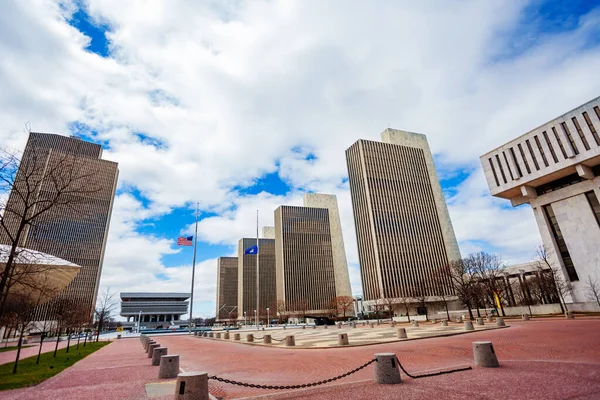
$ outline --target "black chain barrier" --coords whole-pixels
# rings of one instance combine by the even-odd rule
[[[409,377],[413,379],[436,376],[457,372],[473,369],[470,366],[466,367],[449,370],[440,371],[436,372],[429,373],[417,375],[412,375],[406,371],[406,370],[402,365],[399,359],[396,356],[396,360],[401,370]]]
[[[277,390],[298,389],[317,386],[332,382],[341,379],[361,370],[371,364],[377,361],[376,359],[372,359],[366,363],[344,374],[325,380],[311,383],[295,385],[262,385],[247,383],[240,382],[218,377],[219,376],[209,376],[209,379],[215,380],[221,382],[241,386],[260,389],[273,389]]]

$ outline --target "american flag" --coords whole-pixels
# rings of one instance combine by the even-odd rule
[[[193,246],[193,241],[192,243],[193,236],[189,236],[191,237],[178,237],[177,241],[177,245],[180,246]]]

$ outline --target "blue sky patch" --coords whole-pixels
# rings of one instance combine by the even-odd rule
[[[109,55],[108,41],[105,34],[107,27],[95,25],[89,15],[80,7],[72,16],[69,24],[77,29],[85,35],[92,39],[86,49],[91,52],[97,54],[102,57],[108,57]]]

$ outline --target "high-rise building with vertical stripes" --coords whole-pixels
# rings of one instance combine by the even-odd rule
[[[35,220],[35,224],[25,230],[19,242],[19,246],[49,254],[69,261],[80,266],[80,271],[66,289],[57,296],[85,305],[91,313],[95,306],[118,175],[118,163],[101,159],[103,149],[100,145],[84,141],[74,137],[69,137],[53,134],[31,132],[21,160],[20,170],[23,174],[26,168],[36,174],[34,181],[41,182],[34,198],[29,200],[30,204],[37,203],[40,207],[59,198],[55,205]],[[3,217],[7,229],[0,234],[0,241],[8,244],[10,235],[18,229],[19,210],[25,207],[20,194],[21,190],[15,186],[10,194]],[[47,311],[53,306],[51,302],[41,308],[36,319],[41,320],[48,318]],[[71,193],[57,194],[69,179],[80,179],[64,190]],[[90,185],[87,188],[77,186]]]
[[[346,150],[346,155],[356,232],[364,300],[412,298],[416,288],[425,290],[430,301],[435,299],[439,286],[432,284],[434,271],[461,257],[445,201],[438,179],[431,152],[425,135],[387,128],[382,134],[382,141],[359,140]],[[451,283],[447,282],[446,294],[452,294]]]
[[[284,301],[288,311],[296,310],[315,315],[329,314],[334,300],[337,296],[352,296],[336,196],[310,193],[304,196],[304,206],[281,206],[275,210],[276,263],[277,279],[277,300]]]
[[[238,320],[244,320],[244,311],[247,317],[247,321],[252,322],[255,315],[253,310],[257,310],[259,317],[263,317],[267,315],[266,308],[270,308],[272,317],[275,315],[276,303],[275,247],[275,239],[259,238],[259,249],[258,254],[244,254],[246,250],[257,244],[257,238],[241,238],[238,244]],[[259,272],[258,289],[259,293],[258,310],[257,309],[257,261],[259,268]]]
[[[217,261],[217,283],[216,306],[216,321],[231,321],[238,314],[237,310],[238,304],[238,257],[219,257]]]
[[[483,155],[480,159],[490,191],[493,196],[509,200],[513,206],[529,204],[532,208],[546,252],[547,260],[566,284],[568,291],[564,297],[567,302],[586,302],[589,284],[588,279],[594,280],[600,273],[600,253],[598,249],[600,242],[600,96],[524,134]]]

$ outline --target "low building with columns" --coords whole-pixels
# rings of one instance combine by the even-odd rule
[[[532,207],[544,245],[551,264],[556,266],[571,289],[566,302],[582,303],[590,300],[586,296],[586,283],[589,277],[600,279],[600,145],[600,96],[546,123],[487,153],[480,158],[492,196],[510,200],[513,207],[528,203]]]
[[[127,318],[127,323],[122,324],[125,327],[134,327],[138,322],[138,317],[141,321],[139,324],[142,329],[154,329],[167,328],[172,325],[177,325],[182,315],[187,314],[189,305],[190,293],[160,293],[139,292],[135,293],[121,293],[121,316]]]

